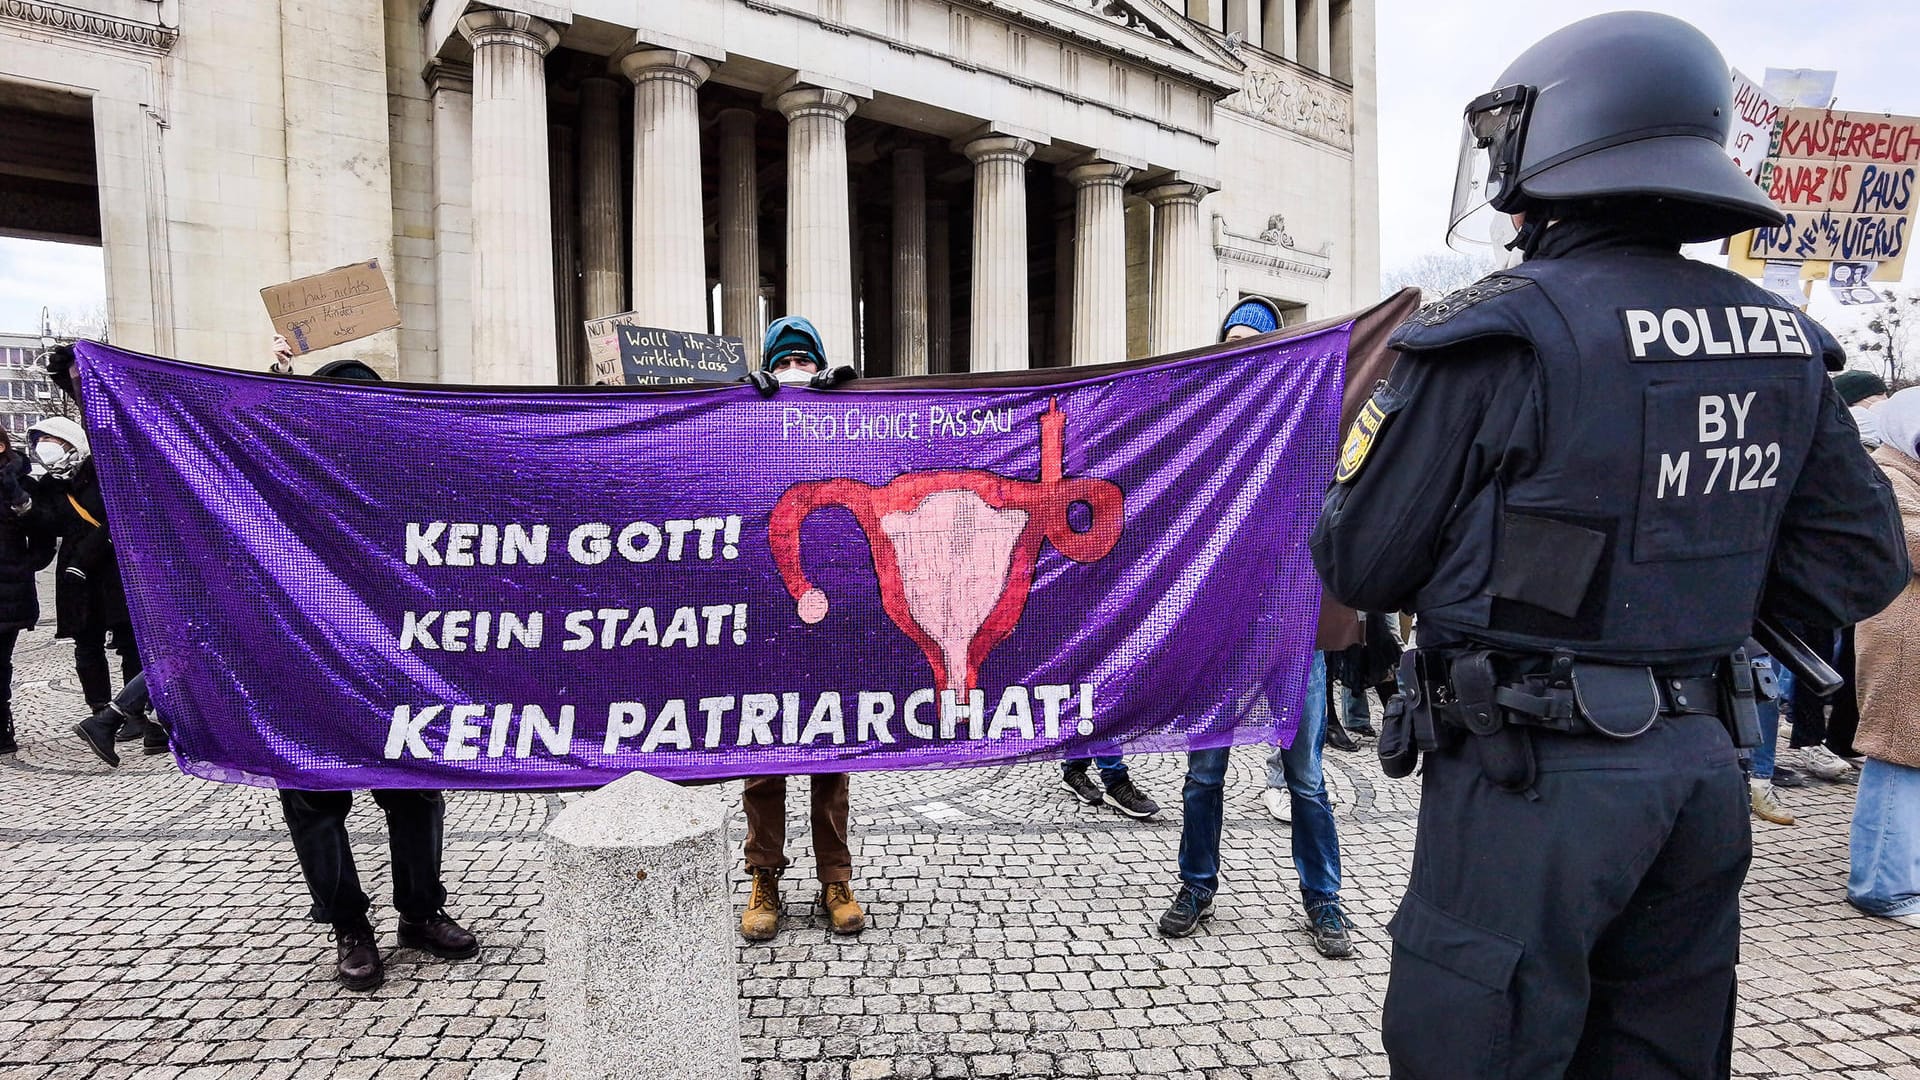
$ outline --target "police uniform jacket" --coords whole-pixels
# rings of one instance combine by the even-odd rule
[[[1680,256],[1678,245],[1616,225],[1573,220],[1552,226],[1534,258],[1421,310],[1391,340],[1402,356],[1350,431],[1311,548],[1326,590],[1357,609],[1420,613],[1423,646],[1471,642],[1528,654],[1560,650],[1600,661],[1664,666],[1722,656],[1740,645],[1758,614],[1787,616],[1817,627],[1842,627],[1880,611],[1910,576],[1899,518],[1888,484],[1861,447],[1853,420],[1824,372],[1844,360],[1839,347],[1818,324],[1739,276]]]

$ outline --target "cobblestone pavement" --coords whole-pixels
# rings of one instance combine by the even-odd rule
[[[1161,941],[1151,926],[1173,891],[1181,760],[1140,759],[1135,776],[1170,809],[1145,825],[1070,801],[1051,766],[854,777],[857,886],[873,924],[859,939],[837,939],[808,911],[810,861],[787,877],[788,926],[774,943],[739,950],[750,1078],[1148,1076],[1190,1079],[1385,1076],[1377,1025],[1389,962],[1384,927],[1403,885],[1413,830],[1414,786],[1382,779],[1368,755],[1328,755],[1359,955],[1344,963],[1319,960],[1301,928],[1286,829],[1265,819],[1257,802],[1260,753],[1237,751],[1230,780],[1224,888],[1211,928],[1191,940]],[[16,695],[23,752],[0,762],[0,1076],[160,1080],[176,1077],[542,1077],[541,828],[560,800],[540,795],[453,794],[445,865],[455,911],[486,943],[480,960],[446,965],[392,945],[392,910],[375,906],[387,942],[388,984],[370,996],[339,991],[329,979],[332,949],[323,929],[305,921],[307,899],[271,793],[183,778],[166,758],[134,757],[110,774],[65,732],[81,711],[67,646],[43,631],[22,637]],[[1747,899],[1738,1075],[1920,1078],[1920,935],[1856,915],[1842,902],[1851,787],[1788,791],[1798,827],[1760,826]],[[379,898],[388,881],[380,818],[364,798],[352,821],[367,890]],[[795,850],[805,849],[804,797],[790,799]]]

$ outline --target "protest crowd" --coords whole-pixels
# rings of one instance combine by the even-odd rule
[[[1746,807],[1753,818],[1782,827],[1795,824],[1793,791],[1808,785],[1857,785],[1850,852],[1833,854],[1850,862],[1846,899],[1867,916],[1920,924],[1920,723],[1911,705],[1920,677],[1907,643],[1920,628],[1920,595],[1907,560],[1920,556],[1920,387],[1891,387],[1870,372],[1851,369],[1813,376],[1825,333],[1808,331],[1808,357],[1795,368],[1809,380],[1794,392],[1810,417],[1817,403],[1826,428],[1800,439],[1807,463],[1794,495],[1827,485],[1868,495],[1891,488],[1888,504],[1898,509],[1899,536],[1828,524],[1793,534],[1796,581],[1776,584],[1777,592],[1813,596],[1792,615],[1781,611],[1784,629],[1842,677],[1842,686],[1828,693],[1755,642],[1742,646],[1753,661],[1753,675],[1714,658],[1697,667],[1682,662],[1713,651],[1702,648],[1642,659],[1623,653],[1606,659],[1634,663],[1642,683],[1650,670],[1660,686],[1647,694],[1648,712],[1627,736],[1671,739],[1675,747],[1733,751],[1717,718],[1725,701],[1750,704],[1757,736],[1737,751]],[[1297,732],[1288,744],[1271,747],[1257,797],[1275,829],[1288,829],[1300,904],[1299,923],[1320,959],[1334,964],[1354,955],[1354,925],[1342,904],[1341,841],[1323,769],[1323,754],[1376,750],[1390,769],[1409,761],[1411,739],[1425,756],[1428,800],[1441,795],[1467,803],[1480,796],[1443,790],[1459,780],[1449,769],[1463,757],[1458,740],[1407,731],[1427,686],[1420,658],[1442,648],[1457,650],[1451,670],[1452,688],[1461,701],[1473,702],[1472,667],[1459,663],[1458,650],[1473,658],[1511,646],[1507,639],[1469,642],[1458,633],[1463,621],[1443,603],[1438,618],[1430,614],[1422,574],[1441,574],[1432,561],[1451,557],[1463,534],[1442,527],[1443,504],[1426,517],[1432,536],[1384,529],[1356,517],[1340,527],[1336,493],[1316,539],[1315,557],[1327,585]],[[74,674],[84,690],[89,716],[74,718],[73,735],[107,766],[117,766],[135,744],[147,755],[169,751],[168,722],[149,705],[128,599],[117,567],[108,513],[85,427],[71,420],[51,416],[33,425],[24,447],[0,443],[0,497],[9,509],[0,515],[0,673],[0,696],[11,683],[11,654],[18,635],[42,622],[34,575],[50,566],[54,569],[55,634],[73,643]],[[1559,198],[1566,219],[1526,223],[1517,244],[1532,257],[1522,267],[1547,266],[1523,287],[1513,276],[1470,297],[1445,299],[1408,323],[1396,342],[1403,359],[1392,380],[1373,396],[1376,443],[1364,440],[1342,465],[1335,487],[1354,500],[1345,513],[1358,513],[1360,495],[1372,494],[1370,506],[1387,515],[1391,478],[1413,475],[1405,459],[1432,449],[1413,442],[1420,433],[1438,439],[1451,392],[1467,393],[1445,379],[1481,379],[1470,388],[1478,409],[1491,410],[1526,397],[1529,408],[1544,408],[1488,366],[1470,371],[1469,360],[1444,373],[1427,358],[1475,339],[1453,321],[1458,338],[1446,338],[1450,321],[1493,317],[1496,305],[1533,303],[1550,290],[1573,287],[1552,277],[1553,264],[1610,266],[1621,250],[1654,250],[1677,264],[1679,240],[1700,238],[1660,231],[1665,219],[1615,220],[1625,203]],[[303,790],[283,783],[278,795],[291,842],[312,898],[311,918],[331,928],[337,943],[336,979],[349,990],[369,991],[383,983],[381,937],[370,912],[373,904],[358,877],[346,827],[352,792]],[[1605,740],[1578,727],[1579,710],[1603,711],[1586,697],[1566,709],[1553,704],[1582,689],[1579,671],[1565,684],[1557,672],[1504,667],[1480,689],[1482,698],[1527,719],[1510,720],[1505,734],[1527,734],[1531,742],[1506,744],[1472,726],[1480,756],[1464,753],[1508,792],[1565,797],[1554,775],[1569,776],[1583,768],[1563,761],[1572,745],[1595,753]],[[449,914],[450,895],[441,874],[447,798],[441,791],[377,789],[370,794],[385,815],[392,856],[393,898],[399,944],[451,961],[474,957],[482,944]],[[1229,747],[1189,751],[1179,800],[1182,825],[1176,866],[1166,867],[1167,899],[1156,928],[1168,939],[1201,933],[1223,898],[1222,871],[1236,856],[1223,846],[1223,807],[1227,799]],[[884,933],[869,927],[850,823],[852,789],[847,772],[805,776],[817,887],[805,896],[837,934]],[[788,776],[758,775],[744,778],[746,894],[740,905],[739,936],[750,943],[776,940],[792,905],[782,897],[782,874],[793,862],[786,843]],[[1486,976],[1443,969],[1447,949],[1481,950],[1501,932],[1453,925],[1442,898],[1450,888],[1470,892],[1470,886],[1436,880],[1448,876],[1441,855],[1417,863],[1416,883],[1395,933],[1395,976],[1461,993]],[[832,391],[858,377],[801,312],[777,320],[767,329],[758,363],[746,381],[769,397],[788,384]],[[1145,792],[1130,773],[1126,757],[1115,755],[1035,764],[1071,798],[1134,820],[1154,820],[1166,810],[1154,795],[1171,800],[1172,792]],[[1540,564],[1516,568],[1503,560],[1494,574],[1509,575],[1514,596],[1528,597],[1553,615],[1514,621],[1512,641],[1535,641],[1538,654],[1560,656],[1551,642],[1577,624],[1582,598],[1546,595],[1563,584],[1555,572]],[[1260,297],[1245,297],[1226,310],[1216,339],[1224,348],[1283,331],[1285,321],[1278,306]],[[1684,976],[1695,984],[1662,1000],[1671,1007],[1688,1000],[1713,1013],[1715,994],[1726,994],[1731,962],[1702,955],[1699,971]],[[1778,304],[1744,285],[1664,264],[1671,279],[1714,295],[1702,304]],[[1497,440],[1526,425],[1509,423],[1497,437],[1486,434],[1495,425],[1484,412],[1461,422],[1477,454],[1521,454]],[[1443,1035],[1415,1034],[1392,1019],[1398,1008],[1406,1025],[1407,992],[1389,991],[1389,1051]],[[322,368],[313,374],[330,379],[377,379],[371,370],[352,362]],[[1718,947],[1716,914],[1700,900],[1701,950]],[[17,750],[11,710],[0,697],[0,753]],[[1510,963],[1527,986],[1545,987],[1548,978],[1517,958]],[[292,348],[274,339],[274,372],[291,374]],[[1394,551],[1357,568],[1351,554],[1368,544]],[[1600,1023],[1580,1005],[1553,1021],[1563,1024]],[[1555,532],[1577,518],[1562,515],[1549,544],[1584,543],[1578,535]],[[71,394],[70,354],[55,361],[56,376]],[[1672,894],[1700,897],[1709,886],[1695,882],[1674,885]],[[1453,840],[1450,858],[1467,863],[1470,838]],[[1721,821],[1721,836],[1744,836],[1747,821]],[[1522,450],[1531,460],[1548,460],[1553,448],[1530,444]],[[1624,33],[1669,34],[1669,26],[1630,25]],[[1591,549],[1594,563],[1614,558],[1610,540]],[[1578,789],[1604,811],[1608,795],[1597,790]],[[1616,588],[1631,576],[1629,564],[1613,565]],[[1515,477],[1508,496],[1519,505],[1525,477]],[[1841,626],[1821,615],[1864,612]],[[1413,610],[1373,610],[1417,597]],[[1789,410],[1783,406],[1767,421],[1786,427]],[[1518,764],[1497,757],[1515,745],[1521,746]],[[1732,881],[1736,892],[1747,858],[1743,849]],[[1859,443],[1858,453],[1833,441],[1837,433]],[[1675,48],[1712,50],[1703,37]],[[1503,632],[1498,614],[1486,617],[1489,633]],[[1496,778],[1509,764],[1520,772],[1511,782]],[[1427,814],[1423,809],[1422,844],[1431,844]],[[1823,583],[1842,579],[1830,596],[1819,595]],[[1712,700],[1689,706],[1686,695],[1698,692]],[[1665,870],[1657,864],[1645,870],[1650,883]],[[1700,782],[1724,785],[1727,774],[1715,774]],[[1403,570],[1411,586],[1386,580]],[[1671,825],[1672,835],[1684,839],[1684,823]],[[1400,567],[1393,560],[1426,562],[1421,567]],[[1360,529],[1370,532],[1366,542],[1353,538]],[[1590,722],[1606,734],[1597,714]],[[1472,1014],[1471,1001],[1457,1004]],[[1513,367],[1531,373],[1531,363]]]

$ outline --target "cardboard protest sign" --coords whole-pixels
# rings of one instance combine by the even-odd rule
[[[1752,260],[1877,262],[1875,277],[1881,281],[1901,278],[1912,228],[1916,181],[1920,181],[1920,118],[1808,108],[1782,108],[1770,155],[1759,170],[1758,181],[1789,219],[1782,226],[1736,237],[1730,248],[1730,267],[1751,277],[1758,269]]]
[[[275,331],[285,337],[298,355],[335,345],[357,340],[400,325],[400,315],[377,260],[370,259],[260,290]]]
[[[617,332],[620,366],[626,385],[677,385],[703,383],[725,383],[737,381],[747,373],[747,361],[742,341],[738,338],[674,331],[656,328],[620,325]]]
[[[1769,153],[1780,110],[1778,104],[1747,76],[1735,69],[1733,73],[1734,93],[1734,110],[1733,123],[1727,146],[1729,154],[1737,166],[1751,178],[1756,178]]]
[[[634,322],[630,312],[584,322],[590,372],[588,382],[593,385],[617,385],[623,381],[620,363],[620,351],[618,337],[618,326]]]

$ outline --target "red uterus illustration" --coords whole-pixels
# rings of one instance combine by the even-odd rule
[[[1023,481],[982,470],[946,470],[905,473],[879,488],[850,478],[794,484],[777,501],[768,526],[773,556],[802,621],[815,625],[828,614],[828,597],[809,580],[801,563],[799,538],[804,521],[817,510],[838,506],[852,512],[868,539],[884,607],[893,622],[924,651],[938,686],[964,700],[989,652],[1010,635],[1025,609],[1042,543],[1048,542],[1070,559],[1087,565],[1110,553],[1122,531],[1124,500],[1120,486],[1108,480],[1063,477],[1065,415],[1055,400],[1041,416],[1040,479]],[[1068,518],[1075,504],[1085,505],[1087,528],[1076,532]]]

